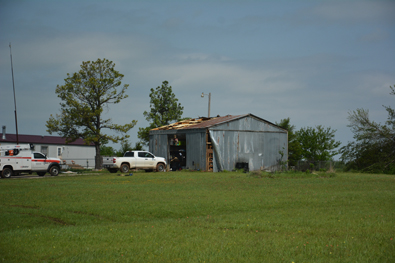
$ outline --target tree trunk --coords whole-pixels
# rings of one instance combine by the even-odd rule
[[[95,148],[96,152],[95,159],[95,169],[99,170],[100,169],[102,168],[102,159],[100,153],[100,145],[99,143],[95,143]]]

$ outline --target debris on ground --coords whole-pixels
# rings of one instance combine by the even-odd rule
[[[134,174],[132,173],[128,174],[116,174],[119,176],[131,176]]]

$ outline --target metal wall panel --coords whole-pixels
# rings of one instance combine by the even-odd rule
[[[153,134],[151,135],[150,136],[149,147],[149,151],[155,155],[155,156],[162,157],[166,158],[166,160],[169,164],[168,147],[168,135],[166,134]]]
[[[281,158],[280,149],[284,152],[283,160],[287,159],[287,133],[261,132],[229,131],[209,130],[218,147],[219,153],[214,155],[214,171],[219,171],[221,166],[225,170],[231,170],[235,169],[236,163],[241,162],[248,163],[249,170],[258,170],[262,168],[268,170],[275,170],[279,168],[278,165]]]
[[[286,134],[286,131],[267,122],[254,118],[250,116],[246,116],[246,117],[235,120],[225,123],[211,127],[210,129],[226,130],[243,131],[264,131],[285,132]]]
[[[202,132],[196,133],[187,133],[186,136],[186,167],[187,169],[196,170],[205,170],[206,168],[206,147],[205,134],[205,130],[202,130]]]

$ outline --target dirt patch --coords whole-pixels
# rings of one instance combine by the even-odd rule
[[[116,222],[115,220],[108,218],[104,217],[100,215],[95,214],[81,211],[70,211],[73,213],[83,215],[91,216],[97,218],[101,220],[106,220],[114,222]]]
[[[55,223],[68,226],[72,225],[76,225],[75,224],[66,222],[59,218],[47,216],[34,214],[30,213],[16,213],[18,214],[27,215],[35,217],[43,218],[51,221]]]
[[[37,206],[33,206],[21,205],[8,205],[11,207],[15,207],[26,208],[34,209],[38,209],[41,207]]]

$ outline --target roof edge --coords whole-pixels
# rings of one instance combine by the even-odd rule
[[[250,117],[275,127],[286,132],[288,132],[287,130],[271,122],[250,113],[246,114],[238,115],[230,115],[213,117],[209,118],[205,117],[197,118],[193,118],[177,122],[171,123],[171,124],[155,128],[150,130],[150,132],[160,131],[167,130],[167,131],[172,130],[176,131],[179,130],[203,129],[214,127],[225,123],[230,122],[241,119],[241,118]],[[216,123],[216,119],[218,119],[217,121]]]

